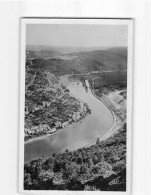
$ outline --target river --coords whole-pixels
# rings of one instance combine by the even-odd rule
[[[96,137],[102,137],[108,130],[111,126],[113,122],[113,117],[110,110],[98,99],[93,95],[89,87],[89,83],[86,79],[86,84],[88,88],[88,89],[87,93],[85,89],[82,85],[82,83],[79,84],[75,83],[70,83],[68,87],[68,88],[73,96],[84,102],[88,104],[88,105],[91,110],[91,114],[90,114],[79,122],[76,122],[65,128],[59,132],[53,135],[49,135],[42,138],[29,143],[25,144],[25,156],[24,154],[25,161],[28,161],[35,158],[43,156],[44,157],[48,157],[53,153],[61,153],[65,151],[66,149],[71,150],[77,149],[81,147],[87,146],[89,144],[93,142],[98,138]]]

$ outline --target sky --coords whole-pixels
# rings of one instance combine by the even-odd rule
[[[92,25],[86,24],[88,25],[76,24],[27,24],[26,29],[26,45],[43,45],[59,47],[65,46],[70,47],[107,47],[127,46],[127,26],[125,25]]]

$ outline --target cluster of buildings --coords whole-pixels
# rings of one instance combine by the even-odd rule
[[[41,125],[43,124],[39,124],[38,126],[34,126],[29,129],[25,128],[25,137],[31,136],[38,135],[42,133],[43,134],[49,134],[50,132],[50,134],[55,132],[56,130],[56,128],[52,128],[52,129],[48,126],[50,125],[45,124]]]
[[[37,75],[38,76],[34,79],[34,83],[32,83],[32,86],[37,87],[32,90],[26,91],[25,118],[25,141],[33,138],[42,136],[43,135],[51,134],[67,126],[73,122],[75,122],[79,120],[85,116],[89,111],[88,105],[84,103],[71,96],[68,89],[64,87],[63,86],[60,90],[57,88],[58,84],[58,79],[53,75],[47,75],[47,77],[43,74],[38,72]],[[45,80],[49,83],[49,87],[45,84]]]
[[[68,120],[63,122],[58,120],[55,122],[53,128],[49,128],[51,127],[47,124],[40,124],[36,126],[32,126],[31,128],[25,128],[25,141],[29,139],[31,139],[35,137],[38,137],[42,135],[51,134],[55,132],[59,129],[61,129],[67,126],[73,122],[75,122],[81,119],[88,111],[89,110],[87,104],[81,102],[80,104],[79,102],[80,107],[79,105],[79,110],[77,112],[73,112],[73,114],[70,114]],[[46,102],[45,105],[42,106],[47,106],[47,104]]]
[[[45,107],[50,107],[51,103],[55,101],[54,100],[50,102],[45,101],[41,103],[43,104],[41,105],[35,106],[33,110],[31,111],[33,112],[43,109]],[[28,115],[29,114],[28,107],[25,107],[25,115]]]

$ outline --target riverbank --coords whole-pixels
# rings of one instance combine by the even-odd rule
[[[120,191],[126,191],[126,124],[120,131],[111,138],[107,139],[108,140],[93,145],[87,148],[85,147],[72,151],[65,150],[67,151],[57,155],[54,153],[53,155],[46,158],[38,158],[34,159],[34,163],[30,162],[26,162],[24,166],[24,186],[26,190],[42,189],[49,190],[58,190],[62,189],[71,190],[79,190],[86,190],[87,186],[97,189],[104,191],[105,189],[109,189],[115,191],[117,190],[115,185],[110,185],[111,182],[115,180],[119,177],[120,179]],[[37,173],[37,169],[35,169],[35,165],[38,169],[38,175]],[[34,177],[37,181],[30,179]],[[49,184],[47,178],[51,181]],[[44,178],[43,180],[40,178]]]
[[[118,111],[112,109],[112,101],[106,98],[108,97],[104,96],[102,97],[104,98],[100,98],[101,100],[112,112],[113,113],[115,122],[114,123],[107,133],[101,138],[101,141],[103,141],[111,136],[119,130],[126,122],[126,115],[124,114],[119,115]],[[109,101],[109,105],[108,103]]]
[[[100,137],[100,140],[104,140],[108,138],[115,130],[116,132],[116,129],[121,127],[122,126],[118,124],[119,122],[118,118],[117,117],[114,112],[110,106],[105,103],[105,101],[96,95],[92,89],[90,88],[91,91],[94,96],[98,99],[109,109],[111,113],[113,118],[113,122],[111,126],[107,132],[102,136],[104,137]],[[31,143],[36,141],[40,140],[49,136],[49,137],[55,135],[63,130],[65,128],[61,128],[55,131],[56,132],[46,134],[36,137],[30,139],[25,141],[25,144]],[[68,80],[68,85],[66,87],[70,84],[69,83],[68,76],[72,76],[70,75],[64,75],[66,76],[62,76],[60,80],[60,86],[62,82],[63,83],[67,83],[65,82],[67,81],[63,82],[64,80],[62,79]],[[69,128],[72,124],[80,122],[81,120],[85,118],[88,114],[87,112],[85,115],[75,122],[74,121],[70,124],[67,125],[66,128]],[[68,92],[70,95],[71,96],[73,97],[83,104],[84,104],[84,102],[78,98],[74,96],[71,92]],[[95,141],[89,144],[90,145],[94,144],[96,140],[93,140]]]
[[[103,134],[99,134],[98,131],[100,131],[99,128],[102,128],[102,125],[97,127],[97,128],[94,127],[95,125],[90,128],[92,133],[94,134],[94,138],[89,142],[84,144],[84,142],[83,141],[83,145],[80,144],[80,147],[86,147],[92,145],[96,143],[96,138],[100,138],[100,141],[103,140],[107,139],[109,137],[121,127],[124,123],[122,123],[120,119],[118,117],[110,107],[102,98],[98,97],[90,87],[90,86],[87,80],[86,82],[87,86],[89,85],[88,89],[90,90],[87,92],[83,89],[87,95],[87,97],[90,97],[90,92],[92,95],[92,97],[94,97],[98,99],[98,103],[96,104],[101,105],[100,100],[104,106],[105,107],[110,111],[107,112],[110,112],[112,117],[112,121],[111,126],[109,126],[104,132],[104,136]],[[86,118],[88,113],[85,114],[87,115],[85,115],[77,121],[72,121],[72,123],[68,124],[66,127],[58,129],[58,130],[50,134],[46,134],[26,141],[25,144],[25,145],[30,144],[32,144],[32,142],[38,143],[43,140],[54,139],[56,140],[58,136],[53,137],[55,138],[50,138],[59,133],[60,133],[59,136],[60,138],[64,129],[65,129],[66,132],[68,128],[72,129],[76,127],[73,126],[81,126],[80,122],[82,122],[82,120]],[[70,95],[77,99],[81,102],[83,103],[85,102],[81,101],[82,96],[79,96],[79,99],[76,95],[75,97],[75,93],[72,94],[73,91],[71,89],[71,91],[69,90]],[[102,121],[102,122],[107,119],[104,119],[100,116],[98,120],[102,119]],[[73,85],[75,89],[73,90],[77,91],[76,86],[77,85]],[[101,108],[100,109],[96,109],[98,110],[97,113],[99,113]],[[92,98],[91,102],[93,102],[95,100]],[[66,76],[66,77],[68,81],[67,74]],[[70,86],[69,89],[72,87],[69,85],[67,86]],[[63,81],[63,79],[60,80]],[[99,108],[99,106],[96,107]],[[85,137],[87,137],[86,134]],[[107,122],[108,124],[108,119]],[[80,130],[79,133],[81,132]],[[70,84],[69,82],[68,84]],[[90,126],[89,124],[88,126]],[[93,132],[92,130],[93,128]],[[65,81],[66,83],[66,80]]]
[[[81,100],[88,105],[91,110],[91,114],[86,115],[84,119],[77,122],[72,123],[69,127],[61,129],[55,136],[55,133],[52,135],[45,136],[45,138],[37,139],[37,141],[33,141],[33,142],[25,145],[25,162],[26,162],[32,159],[42,156],[45,158],[49,156],[54,153],[58,153],[56,154],[62,153],[67,149],[70,151],[76,150],[80,148],[82,148],[86,146],[90,143],[94,141],[99,137],[102,137],[109,129],[113,123],[113,116],[107,106],[92,94],[88,81],[86,79],[86,84],[88,88],[87,92],[81,83],[81,82],[77,84],[75,83],[77,82],[69,83],[68,88],[71,94],[76,98],[80,100]]]
[[[93,91],[93,93],[95,96],[97,98],[105,104],[111,112],[113,117],[113,123],[111,127],[109,129],[104,135],[104,136],[100,138],[100,141],[102,141],[106,139],[111,136],[112,136],[112,134],[116,132],[119,128],[121,128],[122,125],[124,125],[125,121],[123,122],[116,114],[108,104],[99,97],[97,96],[96,95]]]
[[[105,140],[111,136],[119,129],[124,125],[125,121],[123,123],[120,119],[116,114],[112,108],[104,101],[103,100],[103,99],[97,96],[92,88],[89,88],[94,96],[102,102],[110,111],[113,117],[113,122],[111,126],[108,130],[103,136],[99,137],[100,141],[104,141]],[[96,143],[96,140],[91,143],[87,145],[89,146],[92,145]],[[91,87],[90,83],[89,84]],[[86,83],[85,85],[87,86]],[[85,87],[84,85],[83,87]]]
[[[103,136],[99,137],[98,137],[100,141],[104,141],[115,134],[126,122],[126,119],[123,120],[125,121],[121,120],[121,119],[116,113],[105,101],[105,97],[104,95],[104,99],[96,95],[93,89],[91,87],[91,90],[92,94],[104,104],[110,111],[113,117],[113,122],[110,128],[109,129]],[[95,144],[96,142],[96,140],[92,142],[85,147],[88,147]],[[112,102],[109,103],[112,104]]]
[[[24,141],[25,146],[26,144],[34,142],[47,137],[48,136],[52,136],[60,132],[62,129],[59,130],[53,133],[49,134],[47,134],[37,137]]]
[[[54,131],[55,132],[49,132],[48,130],[48,133],[46,132],[41,135],[30,138],[29,139],[24,141],[25,146],[26,144],[34,142],[47,137],[50,136],[48,137],[55,135],[60,132],[65,128],[68,128],[73,124],[80,122],[85,118],[87,117],[87,115],[91,113],[91,111],[88,107],[88,105],[73,95],[71,94],[73,93],[68,92],[69,95],[75,99],[78,100],[79,103],[82,104],[82,108],[80,107],[82,109],[74,113],[75,116],[74,117],[73,115],[71,120],[66,122],[66,124],[63,128],[59,128]],[[61,126],[61,123],[60,124]]]
[[[46,101],[40,102],[43,104],[31,110],[29,111],[31,112],[26,113],[25,118],[26,121],[25,126],[25,131],[24,129],[25,135],[24,140],[27,144],[28,143],[33,140],[33,141],[43,137],[53,135],[64,128],[65,127],[71,124],[76,121],[80,120],[86,116],[90,111],[87,104],[86,104],[79,99],[73,96],[67,88],[67,87],[62,84],[62,77],[65,77],[61,75],[59,84],[55,89],[58,93],[54,99],[52,101],[51,97],[50,99],[52,91],[50,92],[47,91]],[[50,88],[50,81],[47,77],[48,82],[49,80],[49,85],[47,89]],[[38,99],[42,96],[43,98],[43,93],[41,94],[36,94],[40,96]],[[29,104],[32,101],[30,100]],[[68,79],[67,80],[69,83]]]
[[[86,118],[89,113],[86,113],[84,116],[75,122],[73,122],[70,124],[69,124],[63,128],[62,128],[50,134],[40,135],[42,136],[37,137],[24,141],[24,143],[25,145],[30,143],[35,142],[42,139],[53,136],[59,133],[64,130],[64,128],[69,128],[73,125],[79,123],[80,123]]]

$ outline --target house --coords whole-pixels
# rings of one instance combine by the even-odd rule
[[[59,121],[58,120],[55,124],[56,127],[60,127],[61,126],[61,122]]]
[[[56,131],[56,128],[52,128],[51,130],[51,134],[52,133]]]
[[[63,123],[62,122],[62,126],[63,128],[68,125],[68,121],[67,121]]]
[[[51,104],[51,102],[45,102],[47,101],[43,102],[43,106],[45,107],[49,107]]]

